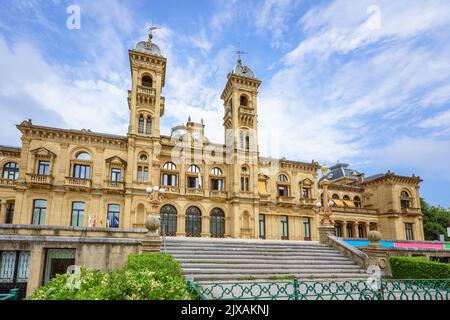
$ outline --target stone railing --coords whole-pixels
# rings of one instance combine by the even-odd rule
[[[3,185],[12,186],[16,184],[16,180],[8,179],[0,179],[0,185]]]
[[[252,108],[244,106],[240,106],[239,108],[239,112],[243,114],[251,115],[255,115],[256,113],[256,111]]]
[[[277,203],[282,204],[293,204],[295,199],[295,197],[287,196],[277,196]]]
[[[380,212],[376,209],[359,208],[355,208],[345,207],[346,208],[338,207],[330,207],[331,211],[339,213],[339,212],[346,213],[350,213],[369,214],[377,214]]]
[[[227,193],[226,191],[218,190],[211,190],[210,193],[210,197],[217,198],[225,198],[227,197]]]
[[[203,193],[203,189],[199,188],[186,188],[186,195],[203,196],[204,192]]]
[[[354,261],[356,263],[362,268],[365,269],[369,266],[369,256],[365,253],[357,248],[347,243],[340,238],[332,235],[328,235],[328,244],[332,246]]]
[[[79,187],[90,188],[92,183],[92,180],[90,179],[82,179],[70,177],[66,177],[65,182],[66,185],[70,186]]]
[[[106,187],[112,189],[116,189],[120,190],[124,189],[124,182],[120,181],[105,181]]]
[[[150,96],[154,96],[156,95],[156,91],[155,88],[146,87],[142,86],[138,86],[137,89],[137,93],[142,94],[148,95]]]
[[[49,175],[30,174],[27,174],[27,178],[26,179],[28,183],[45,184],[52,184],[53,182],[53,177]]]
[[[162,188],[164,188],[166,193],[174,194],[178,194],[179,192],[179,187],[175,186],[162,186]]]
[[[300,204],[305,205],[315,205],[317,200],[318,199],[312,198],[300,198]]]

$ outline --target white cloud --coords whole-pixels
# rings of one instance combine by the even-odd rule
[[[275,47],[279,47],[281,43],[281,40],[285,31],[288,29],[287,20],[289,16],[292,11],[294,5],[291,0],[265,0],[255,11],[254,25],[261,31],[267,31],[271,33],[273,38],[271,45]]]

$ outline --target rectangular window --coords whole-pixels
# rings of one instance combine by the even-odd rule
[[[90,166],[86,165],[75,164],[74,167],[73,174],[73,178],[82,179],[90,179],[90,170],[91,170]]]
[[[280,224],[281,230],[281,239],[284,240],[288,240],[288,216],[281,216],[280,218],[281,226]]]
[[[311,232],[310,223],[310,219],[308,216],[306,219],[305,217],[303,222],[304,230],[304,240],[311,240]]]
[[[45,224],[46,212],[47,201],[45,200],[34,200],[33,204],[32,223],[34,225],[43,225]]]
[[[223,180],[221,179],[211,179],[211,190],[218,191],[222,191],[223,189]]]
[[[144,167],[143,180],[144,182],[148,182],[149,176],[149,174],[148,167]]]
[[[249,178],[247,177],[241,177],[241,191],[248,192],[249,190]]]
[[[49,171],[50,163],[47,161],[39,161],[38,172],[39,175],[49,175]]]
[[[116,168],[112,168],[111,171],[111,181],[114,182],[120,182],[121,180],[121,169]]]
[[[283,185],[278,185],[278,196],[282,196],[287,197],[288,195],[288,187]]]
[[[264,214],[260,214],[259,217],[259,237],[260,239],[264,239],[266,238],[265,229],[265,216]]]
[[[6,203],[6,212],[5,223],[7,224],[11,224],[13,223],[14,209],[15,203],[13,202],[10,202]]]
[[[406,239],[407,240],[414,240],[413,225],[412,223],[405,223]]]
[[[119,228],[120,216],[120,206],[115,204],[110,204],[108,205],[107,222],[107,227],[110,228]]]
[[[342,225],[339,223],[335,225],[335,229],[336,237],[340,237],[338,238],[342,237]]]
[[[361,238],[365,238],[364,225],[360,224],[358,224],[358,237]]]
[[[143,172],[142,167],[138,167],[137,174],[137,180],[138,182],[142,182]]]
[[[81,202],[74,202],[73,201],[72,206],[71,226],[76,227],[81,227],[85,224],[84,223],[85,203]]]
[[[347,224],[346,229],[347,233],[346,237],[347,235],[347,238],[353,238],[353,225],[351,224]]]
[[[198,189],[199,187],[199,180],[197,176],[188,176],[187,179],[187,187],[191,189]]]
[[[168,174],[163,174],[162,179],[162,185],[165,186],[170,186],[175,187],[177,183],[176,180],[177,176],[176,175]]]
[[[250,150],[250,137],[247,135],[245,138],[245,150],[248,151]]]
[[[310,188],[304,187],[303,188],[303,194],[302,192],[303,198],[307,199],[310,198]]]

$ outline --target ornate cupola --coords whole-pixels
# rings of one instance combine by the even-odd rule
[[[148,29],[148,39],[137,43],[133,49],[129,50],[129,54],[132,82],[132,87],[128,94],[128,102],[130,113],[129,135],[158,138],[160,137],[160,117],[164,115],[165,99],[162,95],[162,89],[165,85],[166,59],[162,54],[160,49],[153,41],[153,31],[157,29],[155,26]]]

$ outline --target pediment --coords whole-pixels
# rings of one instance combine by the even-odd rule
[[[107,163],[112,164],[124,166],[128,165],[127,164],[127,162],[121,158],[117,156],[114,156],[107,159],[106,160]]]
[[[56,154],[47,149],[43,147],[39,147],[39,148],[31,150],[30,153],[35,156],[42,157],[55,158],[56,156]]]
[[[299,183],[302,183],[304,185],[313,185],[314,183],[311,179],[307,178],[303,180]]]

